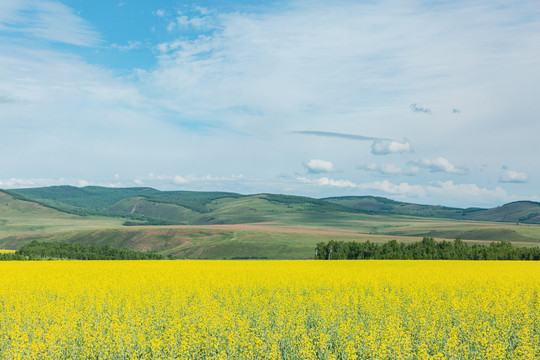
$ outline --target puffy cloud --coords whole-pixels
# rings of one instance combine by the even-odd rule
[[[390,194],[411,197],[419,197],[426,196],[427,192],[425,187],[421,185],[412,185],[404,182],[397,184],[392,183],[387,180],[378,181],[367,183],[361,183],[358,187],[362,189],[366,189],[379,190],[385,193]]]
[[[11,178],[9,179],[0,180],[0,187],[9,189],[10,188],[17,188],[32,187],[39,186],[39,181],[40,180]]]
[[[408,168],[402,168],[393,164],[380,164],[370,163],[356,168],[361,169],[368,171],[375,172],[379,173],[383,175],[414,175],[418,173],[419,169],[417,166],[415,166]]]
[[[343,188],[345,187],[350,188],[354,188],[358,187],[358,185],[348,180],[344,180],[340,179],[341,180],[336,180],[325,177],[315,180],[316,185],[326,186],[330,186]]]
[[[431,183],[426,185],[416,184],[410,184],[406,182],[397,183],[393,183],[387,180],[362,183],[357,183],[343,179],[338,180],[325,177],[317,179],[297,178],[298,181],[318,186],[323,186],[339,188],[347,188],[363,190],[372,190],[379,191],[388,195],[410,201],[411,198],[434,198],[446,200],[453,205],[466,203],[473,204],[489,204],[495,202],[515,200],[515,197],[509,196],[503,188],[497,187],[494,189],[483,188],[475,184],[456,184],[452,181],[440,181]]]
[[[529,179],[527,174],[522,172],[520,172],[513,170],[506,170],[501,174],[499,178],[499,182],[504,183],[524,183],[528,182]]]
[[[499,199],[507,202],[510,198],[504,189],[498,186],[494,189],[481,188],[475,184],[456,184],[450,180],[451,181],[437,182],[435,184],[428,187],[430,194],[436,195],[440,195],[446,198],[467,199],[473,198],[478,199],[490,199],[488,198]]]
[[[89,186],[91,183],[89,181],[85,180],[79,180],[77,181],[77,185],[78,187],[82,187]]]
[[[385,155],[395,153],[403,153],[412,152],[410,143],[406,140],[402,142],[391,140],[378,140],[372,143],[372,153],[376,155]]]
[[[328,173],[337,172],[337,170],[332,162],[320,159],[311,159],[303,164],[307,169],[309,173],[313,174],[324,173]]]
[[[173,183],[177,184],[178,185],[183,185],[191,183],[194,180],[191,180],[188,178],[178,175],[175,175],[173,179]]]
[[[438,157],[434,159],[422,159],[420,162],[416,163],[419,166],[428,169],[432,172],[440,172],[456,174],[464,174],[468,171],[463,167],[457,167],[448,160],[442,157]]]

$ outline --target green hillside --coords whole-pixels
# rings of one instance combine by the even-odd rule
[[[323,200],[345,206],[356,210],[369,212],[375,214],[396,214],[416,216],[433,217],[458,219],[462,219],[466,218],[467,214],[471,212],[475,212],[483,209],[464,209],[440,206],[428,205],[423,205],[400,202],[385,198],[370,196],[350,196],[348,197],[339,197],[325,198]]]
[[[493,221],[508,222],[534,224],[540,224],[540,203],[528,201],[520,201],[507,204],[494,208],[476,212],[470,213],[467,217],[472,220],[483,221]]]
[[[58,211],[52,208],[46,207],[34,202],[17,199],[7,193],[0,190],[0,239],[8,236],[15,235],[46,233],[51,233],[63,231],[121,227],[124,219],[108,217],[90,216],[85,217]]]
[[[378,197],[346,197],[319,199],[298,196],[274,194],[243,195],[234,193],[218,192],[162,191],[149,188],[116,188],[59,186],[57,187],[0,191],[0,248],[17,249],[32,240],[53,240],[86,244],[110,245],[134,250],[151,251],[175,258],[280,258],[309,258],[316,242],[333,240],[382,242],[396,239],[403,242],[419,241],[422,237],[432,237],[439,240],[452,240],[458,237],[468,241],[481,242],[508,240],[519,246],[537,246],[540,242],[540,226],[534,225],[540,222],[540,204],[533,202],[517,202],[490,209],[462,209],[437,206],[411,204]],[[197,226],[198,230],[164,225],[178,225]]]
[[[394,214],[429,217],[457,219],[481,221],[522,223],[531,224],[540,224],[540,203],[528,201],[524,201],[514,202],[490,209],[470,208],[464,209],[440,206],[411,204],[392,200],[380,197],[366,196],[358,197],[337,197],[321,199],[323,200],[348,207],[359,211],[368,212],[375,214]]]
[[[22,199],[28,199],[64,212],[86,215],[119,216],[138,220],[130,224],[211,224],[248,223],[280,220],[283,215],[300,212],[305,213],[357,213],[355,209],[321,200],[298,196],[271,194],[245,195],[222,192],[207,192],[171,191],[164,192],[149,188],[118,188],[57,186],[55,187],[11,190],[8,192]]]
[[[540,203],[527,201],[515,202],[491,209],[468,208],[464,209],[441,206],[412,204],[373,196],[352,196],[317,199],[299,196],[272,194],[242,195],[237,193],[223,192],[163,191],[150,188],[110,188],[90,186],[81,188],[70,186],[55,186],[51,187],[9,190],[10,194],[23,200],[31,200],[66,213],[85,215],[120,216],[136,220],[140,224],[215,224],[281,221],[285,215],[301,213],[306,222],[316,221],[323,214],[330,214],[339,217],[344,214],[400,215],[467,220],[540,224]]]
[[[19,189],[9,190],[10,194],[18,195],[23,199],[30,199],[40,203],[63,211],[85,213],[83,214],[91,213],[102,212],[119,201],[126,198],[140,196],[148,196],[161,193],[160,191],[150,188],[111,188],[90,186],[81,188],[72,186],[50,186],[52,187]]]

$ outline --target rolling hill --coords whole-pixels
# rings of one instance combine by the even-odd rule
[[[348,207],[359,211],[368,212],[375,214],[395,214],[415,216],[483,221],[521,223],[528,224],[540,224],[540,203],[529,201],[520,201],[507,204],[491,209],[471,208],[464,209],[440,206],[426,205],[421,205],[395,201],[387,198],[368,196],[361,196],[359,197],[334,197],[322,199],[323,200]]]
[[[54,186],[55,187],[10,190],[8,193],[22,200],[31,201],[63,212],[81,215],[94,215],[124,217],[139,221],[129,223],[133,225],[149,224],[154,225],[168,225],[249,223],[270,221],[278,219],[283,215],[294,213],[316,214],[347,213],[357,213],[355,209],[338,204],[306,197],[286,195],[268,194],[244,195],[222,192],[159,191],[151,188],[121,188]]]
[[[309,258],[317,242],[331,240],[384,242],[393,239],[404,242],[419,241],[423,236],[452,240],[456,237],[475,242],[508,240],[519,246],[538,246],[540,240],[540,208],[540,204],[526,201],[512,203],[491,209],[465,209],[405,203],[379,197],[337,197],[321,199],[289,195],[271,194],[245,195],[223,192],[160,191],[150,188],[118,188],[57,186],[44,188],[0,190],[0,248],[16,249],[32,240],[56,240],[85,244],[107,244],[137,250],[152,251],[175,258],[209,258],[213,259],[247,257],[284,259],[293,258]]]
[[[52,233],[67,231],[104,228],[110,228],[121,227],[124,219],[111,217],[95,216],[86,216],[84,217],[57,210],[32,201],[23,200],[19,198],[15,198],[10,194],[0,190],[0,238],[16,235]]]

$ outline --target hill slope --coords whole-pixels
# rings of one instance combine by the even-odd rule
[[[120,227],[124,220],[116,218],[91,216],[84,217],[59,211],[39,204],[31,201],[27,201],[15,198],[11,195],[0,190],[0,238],[14,235],[57,232],[62,231],[104,228],[105,227],[109,228]]]
[[[540,203],[529,201],[522,201],[506,204],[492,209],[470,208],[465,209],[430,205],[422,205],[400,202],[380,197],[366,196],[361,196],[357,197],[334,197],[322,199],[326,201],[342,205],[360,211],[369,212],[373,214],[395,214],[415,216],[456,219],[465,220],[500,222],[507,222],[533,224],[540,224]]]
[[[540,224],[540,203],[528,201],[515,202],[491,209],[468,208],[464,209],[440,206],[412,204],[373,196],[352,196],[317,199],[299,196],[272,194],[242,195],[237,193],[223,192],[162,191],[150,188],[109,188],[92,186],[81,188],[70,186],[54,186],[52,187],[9,190],[9,194],[24,200],[29,200],[68,213],[87,215],[119,216],[139,220],[139,224],[224,224],[278,221],[293,215],[297,221],[310,223],[318,221],[322,213],[327,217],[341,217],[346,214],[399,215],[466,220]]]
[[[207,192],[171,191],[164,192],[149,188],[119,188],[56,186],[54,187],[10,190],[9,193],[22,199],[31,200],[64,212],[85,215],[90,214],[108,216],[120,216],[142,221],[131,224],[208,224],[249,223],[279,220],[284,215],[294,213],[327,213],[356,213],[357,210],[322,200],[298,196],[270,194],[244,195],[224,192]]]

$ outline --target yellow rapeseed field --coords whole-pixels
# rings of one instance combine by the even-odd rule
[[[0,359],[343,359],[540,359],[540,262],[396,261],[42,261],[38,262],[0,262]]]

